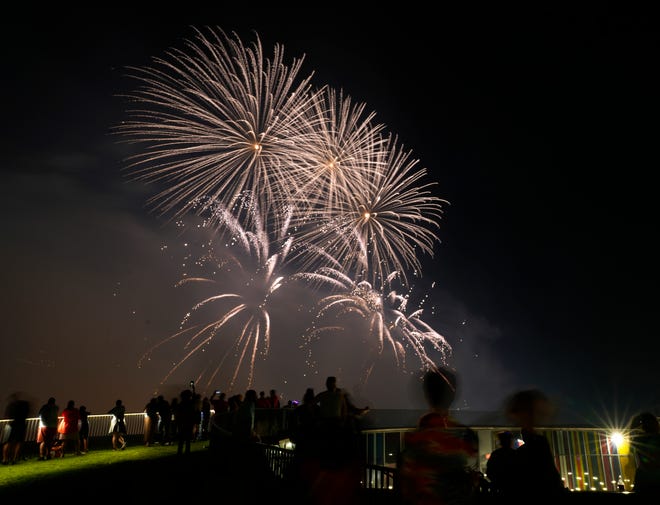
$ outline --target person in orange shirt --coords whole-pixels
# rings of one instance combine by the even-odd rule
[[[450,414],[450,407],[456,398],[457,380],[456,374],[452,370],[441,368],[426,372],[423,377],[422,386],[430,410],[418,419],[417,429],[404,435],[404,446],[398,457],[398,492],[403,505],[427,505],[464,504],[473,503],[477,492],[479,481],[479,474],[477,470],[478,440],[476,432],[456,421]]]
[[[58,426],[58,431],[62,446],[62,449],[60,457],[64,457],[67,446],[73,445],[76,455],[80,455],[80,444],[79,431],[80,411],[75,407],[75,403],[73,400],[69,400],[65,409],[63,409],[60,415],[61,420]]]

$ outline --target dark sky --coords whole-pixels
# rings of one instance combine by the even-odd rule
[[[128,66],[142,66],[192,35],[191,27],[217,26],[250,42],[257,31],[267,55],[280,42],[287,60],[305,55],[303,75],[314,72],[313,83],[339,88],[366,105],[410,149],[428,171],[438,196],[448,200],[433,258],[424,256],[422,289],[428,291],[424,318],[450,342],[461,385],[460,408],[495,411],[516,388],[539,387],[555,399],[564,418],[623,418],[640,409],[660,411],[655,289],[658,283],[655,180],[659,112],[657,60],[659,46],[658,19],[654,12],[629,13],[599,10],[441,8],[434,14],[416,9],[371,13],[353,12],[337,5],[323,13],[283,9],[219,8],[128,22],[115,19],[74,22],[55,17],[3,28],[2,185],[2,350],[0,392],[3,403],[11,391],[23,391],[38,405],[54,394],[62,406],[70,397],[98,414],[122,397],[130,410],[141,410],[155,390],[174,396],[185,382],[159,387],[165,365],[137,368],[137,360],[150,345],[176,331],[182,317],[195,301],[173,287],[180,273],[176,230],[149,212],[146,203],[154,188],[127,180],[122,170],[129,148],[109,132],[126,117],[126,104],[118,97],[136,84],[125,76]],[[299,398],[307,386],[323,389],[324,376],[342,367],[336,363],[320,368],[316,377],[301,377],[293,367],[270,366],[257,390],[275,388],[288,398]],[[376,407],[410,407],[405,381],[377,374],[370,390],[353,394]],[[337,344],[334,360],[350,359],[351,346]]]

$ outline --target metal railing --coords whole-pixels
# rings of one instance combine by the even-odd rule
[[[95,438],[109,436],[110,432],[110,425],[113,416],[110,414],[103,414],[99,415],[89,415],[89,438]],[[128,435],[139,435],[144,433],[144,413],[128,413],[124,416]],[[39,418],[28,418],[25,442],[36,442],[39,428]],[[0,442],[4,442],[6,438],[6,430],[11,420],[3,418],[0,422]]]
[[[262,452],[268,468],[275,476],[282,479],[286,478],[296,455],[294,450],[266,444],[258,443],[257,445]],[[393,490],[395,482],[396,469],[389,467],[367,463],[363,466],[361,478],[361,486],[366,489]]]
[[[372,464],[366,464],[364,467],[364,473],[362,481],[362,487],[368,489],[372,489],[393,490],[395,485],[396,472],[395,468]]]
[[[274,436],[286,430],[287,424],[287,416],[289,409],[257,409],[256,414],[255,427],[261,436]],[[113,416],[110,414],[93,414],[88,416],[89,426],[89,437],[94,438],[109,435],[111,421]],[[140,435],[144,433],[144,419],[145,415],[142,411],[138,413],[125,413],[125,422],[128,435]],[[39,417],[27,418],[26,442],[36,442],[39,428]],[[5,442],[5,426],[9,424],[10,419],[0,419],[0,443]],[[211,413],[213,416],[214,412],[212,409]]]

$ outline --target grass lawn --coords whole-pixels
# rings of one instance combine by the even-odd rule
[[[218,456],[205,447],[207,443],[199,441],[191,444],[191,454],[177,455],[177,446],[157,446],[128,445],[125,450],[115,451],[110,449],[92,450],[84,455],[67,454],[63,457],[40,462],[35,456],[12,465],[0,465],[0,503],[5,504],[7,498],[15,498],[26,504],[39,502],[60,503],[68,502],[111,503],[122,505],[129,503],[149,504],[156,500],[168,503],[179,490],[189,488],[203,496],[222,490],[220,484],[223,479],[222,464],[217,464]]]

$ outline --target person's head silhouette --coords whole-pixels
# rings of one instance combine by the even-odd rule
[[[456,375],[448,369],[439,369],[426,372],[423,377],[423,390],[429,406],[435,410],[448,410],[451,405],[454,401],[456,396]]]

